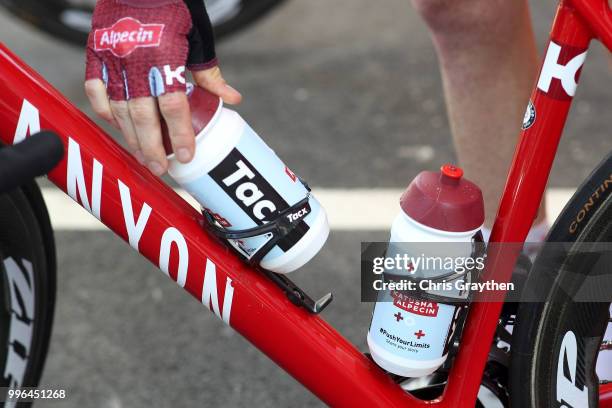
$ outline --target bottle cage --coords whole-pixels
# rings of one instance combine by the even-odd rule
[[[201,209],[204,217],[204,228],[210,233],[220,239],[221,243],[226,245],[241,259],[262,273],[276,285],[283,290],[290,301],[297,306],[303,307],[312,314],[318,314],[332,302],[333,296],[329,293],[317,300],[312,299],[307,293],[285,276],[262,268],[259,263],[280,241],[293,231],[301,221],[311,213],[311,208],[309,202],[311,195],[309,186],[301,178],[300,181],[308,191],[306,197],[297,203],[282,211],[278,212],[276,219],[263,225],[248,229],[232,231],[223,227],[212,212],[206,209]],[[238,247],[233,241],[261,236],[266,234],[270,236],[267,242],[249,256],[246,252]]]
[[[426,280],[433,282],[440,282],[444,280],[450,281],[454,281],[461,278],[467,277],[472,281],[478,280],[482,271],[474,267],[466,270],[460,273],[455,271],[431,278],[416,278],[403,275],[392,274],[387,272],[383,273],[385,278],[396,279],[398,278],[416,282],[416,289],[408,294],[411,298],[429,300],[438,303],[456,306],[458,309],[454,318],[454,329],[447,341],[444,348],[448,355],[448,357],[440,371],[449,370],[455,357],[459,347],[459,339],[461,338],[467,315],[468,308],[472,299],[472,293],[468,292],[464,298],[445,296],[428,292],[420,289],[419,282]],[[486,245],[483,238],[482,232],[479,230],[472,238],[472,249],[470,257],[474,259],[485,256],[486,252]],[[399,383],[405,380],[405,377],[395,376],[394,380]]]
[[[311,208],[309,203],[310,195],[309,191],[306,197],[292,206],[282,211],[278,212],[276,219],[260,226],[242,230],[229,230],[219,224],[214,215],[208,209],[203,209],[202,212],[206,221],[205,225],[206,229],[216,236],[226,241],[239,240],[265,235],[269,235],[270,239],[253,253],[249,256],[246,252],[238,249],[231,242],[230,245],[239,256],[248,263],[252,265],[259,265],[259,263],[272,249],[282,239],[292,232],[303,219],[311,213]]]

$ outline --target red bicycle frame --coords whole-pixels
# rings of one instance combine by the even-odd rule
[[[280,289],[261,274],[242,263],[226,248],[207,235],[201,227],[202,216],[167,186],[140,165],[123,149],[41,77],[0,44],[0,140],[11,145],[43,127],[59,134],[65,145],[66,157],[48,178],[148,259],[326,403],[333,406],[406,406],[473,407],[503,302],[474,303],[471,307],[458,354],[442,398],[432,401],[421,401],[406,393],[379,368],[323,320],[292,304]],[[535,122],[522,132],[492,234],[492,240],[498,242],[523,242],[537,212],[576,87],[576,81],[591,39],[596,38],[612,49],[612,14],[606,0],[563,0],[559,5],[542,71],[531,98],[538,116]],[[490,254],[486,274],[494,274],[497,282],[509,282],[515,260]],[[612,386],[600,386],[600,405],[612,407]]]

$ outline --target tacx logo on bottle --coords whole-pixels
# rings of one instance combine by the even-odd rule
[[[94,46],[96,51],[109,51],[118,57],[125,57],[138,48],[145,47],[156,47],[160,45],[165,24],[143,24],[138,20],[131,17],[127,17],[119,20],[111,27],[95,30],[94,35]]]
[[[289,222],[293,223],[297,222],[297,221],[305,218],[311,211],[310,205],[307,201],[304,206],[296,211],[291,213],[286,214],[285,216]]]
[[[209,172],[210,176],[257,225],[262,225],[275,219],[280,212],[290,207],[288,203],[235,147],[230,153],[219,165]],[[278,246],[286,252],[305,235],[310,227],[302,220],[310,211],[309,205],[307,211],[300,214],[292,214],[294,222],[301,219],[294,230],[286,237],[279,242]]]
[[[560,45],[551,41],[547,50],[543,65],[537,85],[538,89],[554,99],[563,100],[569,100],[575,95],[578,79],[587,54],[585,49],[564,45]]]

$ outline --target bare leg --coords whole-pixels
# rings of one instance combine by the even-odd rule
[[[486,214],[485,226],[491,228],[505,182],[531,89],[534,83],[538,66],[537,53],[527,0],[413,0],[414,5],[429,26],[439,59],[449,117],[459,161],[467,176],[483,190]],[[545,217],[543,202],[535,223],[542,221]]]

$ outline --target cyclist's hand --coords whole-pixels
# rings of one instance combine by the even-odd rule
[[[173,149],[179,161],[188,163],[193,157],[195,146],[189,106],[186,95],[185,64],[192,71],[196,84],[222,97],[225,102],[232,104],[240,103],[241,95],[227,84],[223,78],[215,57],[212,29],[202,1],[182,0],[156,0],[153,6],[151,0],[99,0],[96,5],[87,50],[87,68],[85,88],[94,111],[101,117],[121,130],[132,153],[156,175],[162,175],[168,167],[161,135],[161,117],[165,120],[168,126]]]

